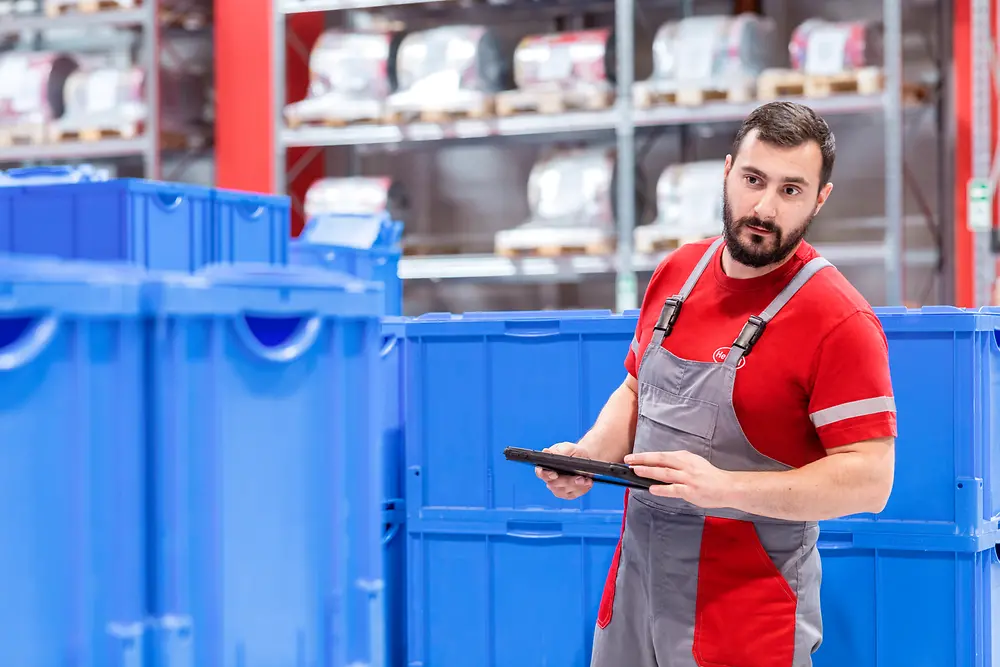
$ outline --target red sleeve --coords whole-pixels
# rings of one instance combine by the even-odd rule
[[[638,374],[638,361],[641,357],[651,337],[652,328],[659,316],[665,297],[661,298],[664,282],[663,273],[673,254],[667,256],[655,269],[647,286],[640,309],[637,325],[626,356],[624,365],[629,374],[637,378]]]
[[[840,323],[822,342],[814,362],[813,381],[809,402],[810,418],[824,447],[833,448],[871,439],[897,436],[896,415],[888,361],[888,348],[885,335],[877,318],[871,312],[859,311]]]

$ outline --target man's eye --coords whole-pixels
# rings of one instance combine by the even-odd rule
[[[758,182],[758,178],[755,176],[749,175],[745,177],[747,181],[750,185],[756,185]]]
[[[798,194],[798,189],[794,187],[789,186],[785,188],[786,195],[791,196]]]

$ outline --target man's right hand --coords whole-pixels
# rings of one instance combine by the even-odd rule
[[[579,476],[563,475],[541,468],[536,467],[535,471],[537,476],[545,482],[548,489],[558,498],[569,500],[578,498],[588,492],[594,484],[591,479]],[[544,449],[545,452],[575,457],[588,458],[587,451],[574,443],[563,442]]]

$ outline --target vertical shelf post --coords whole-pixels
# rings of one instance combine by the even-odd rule
[[[635,131],[632,109],[632,86],[634,78],[634,0],[615,0],[616,37],[617,91],[616,105],[617,109],[616,136],[617,140],[617,198],[616,219],[617,223],[616,300],[615,310],[619,312],[637,308],[639,304],[636,273],[633,267],[633,232],[636,222],[635,194],[636,188],[636,170]]]
[[[886,243],[885,266],[886,304],[890,306],[902,306],[905,296],[903,281],[903,221],[904,217],[903,174],[904,170],[903,159],[902,66],[902,12],[900,0],[883,0],[885,100],[884,108],[885,190]]]

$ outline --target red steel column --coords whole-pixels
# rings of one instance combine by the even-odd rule
[[[278,119],[274,118],[274,96],[272,72],[275,18],[273,12],[274,0],[214,0],[214,13],[216,108],[216,184],[221,187],[271,193],[276,169],[289,169],[308,149],[290,149],[286,165],[275,165],[274,144]],[[299,100],[304,97],[309,81],[308,65],[302,54],[289,45],[285,48],[286,74],[286,100]],[[309,50],[324,28],[323,14],[313,13],[287,16],[288,41],[296,40]],[[302,216],[298,208],[310,183],[323,175],[323,160],[317,159],[312,161],[287,188],[296,204],[293,208],[292,234],[297,235],[302,227]]]
[[[954,240],[955,306],[970,307],[974,305],[974,288],[975,260],[972,234],[968,229],[968,183],[972,175],[972,89],[971,0],[955,0],[954,5],[953,40],[954,101],[955,118],[954,221]]]

